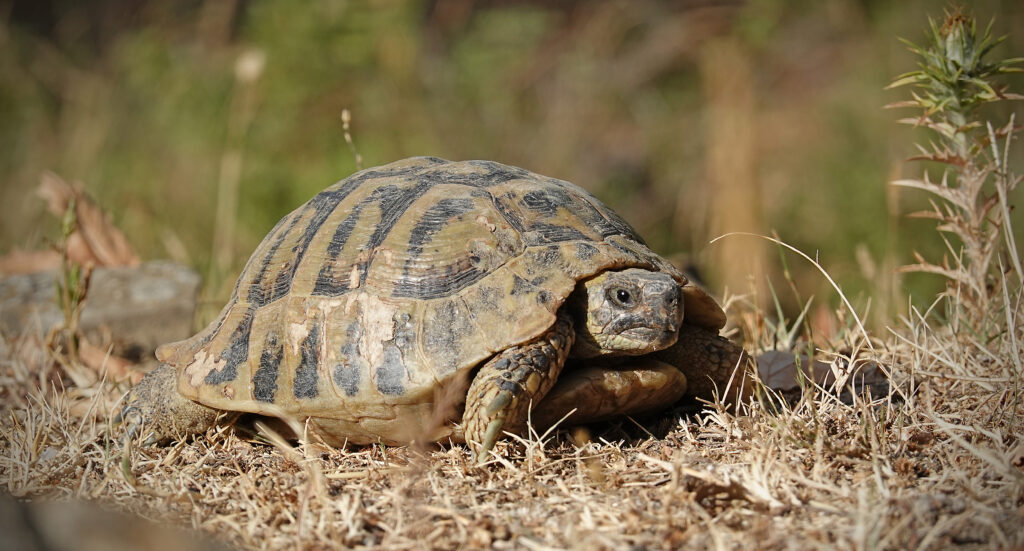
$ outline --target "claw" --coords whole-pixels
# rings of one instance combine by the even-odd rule
[[[485,463],[491,450],[500,436],[505,424],[507,409],[514,399],[513,393],[506,391],[500,391],[493,399],[487,407],[485,411],[488,416],[495,416],[488,424],[484,434],[480,449],[477,455],[477,464],[481,465]]]
[[[133,406],[127,406],[118,411],[112,420],[112,425],[115,427],[125,424],[124,432],[121,441],[125,443],[133,440],[138,434],[139,429],[141,425],[141,417],[137,409]]]
[[[513,398],[512,393],[508,391],[502,391],[496,396],[486,408],[486,412],[488,415],[492,415],[496,412],[507,407],[512,402]]]
[[[493,419],[488,425],[479,451],[477,455],[477,465],[481,465],[485,463],[492,448],[501,434],[504,423],[504,419]]]
[[[137,434],[138,428],[137,426],[130,426],[125,432],[122,438],[121,442],[128,442],[133,440]]]

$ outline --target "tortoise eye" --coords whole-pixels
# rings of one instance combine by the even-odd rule
[[[623,307],[628,307],[632,306],[634,301],[632,293],[628,290],[621,288],[616,288],[609,290],[608,296],[611,301],[617,305]]]

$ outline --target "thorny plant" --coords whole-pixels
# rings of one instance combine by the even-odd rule
[[[957,6],[948,10],[941,26],[929,17],[930,29],[923,46],[904,41],[919,58],[919,69],[899,76],[888,88],[913,85],[912,99],[893,103],[886,107],[911,107],[921,110],[921,115],[902,119],[898,122],[928,129],[934,135],[927,145],[917,144],[919,154],[910,159],[939,163],[945,166],[937,183],[926,170],[922,179],[905,179],[892,182],[897,186],[923,190],[933,195],[932,210],[914,213],[910,216],[936,220],[949,254],[937,264],[916,254],[916,263],[905,266],[901,270],[940,274],[948,279],[947,295],[953,300],[949,323],[957,333],[961,319],[982,335],[991,335],[992,310],[989,305],[1006,291],[1012,295],[1021,288],[1023,270],[1010,225],[1009,194],[1023,178],[1009,170],[1009,150],[1013,137],[1020,129],[1012,114],[1004,125],[996,127],[979,116],[979,107],[1000,101],[1024,99],[993,80],[1000,75],[1022,71],[1016,67],[1024,58],[1015,58],[987,61],[986,57],[1006,37],[994,38],[991,32],[992,23],[979,35],[974,17]],[[958,243],[949,241],[948,235],[956,236]]]
[[[947,290],[923,312],[911,305],[902,330],[891,330],[897,341],[894,349],[904,367],[906,424],[917,435],[931,435],[948,443],[960,460],[973,457],[1007,488],[1007,496],[1018,504],[1024,488],[1024,444],[1019,440],[1024,368],[1021,343],[1024,338],[1024,272],[1011,225],[1009,196],[1023,178],[1009,168],[1010,146],[1019,129],[1012,114],[1005,124],[996,127],[979,113],[982,106],[1004,100],[1024,99],[993,80],[1000,75],[1022,71],[1016,67],[1024,58],[985,61],[985,57],[1005,38],[993,38],[990,25],[979,35],[973,16],[956,6],[948,11],[941,27],[931,20],[926,46],[909,45],[920,58],[918,70],[898,77],[889,88],[912,84],[920,93],[912,93],[912,100],[895,103],[890,107],[917,107],[922,114],[899,122],[927,128],[934,136],[927,146],[917,144],[920,154],[912,159],[940,163],[945,167],[937,184],[926,171],[922,179],[898,180],[893,185],[923,190],[933,195],[932,210],[914,215],[935,220],[950,256],[937,265],[917,255],[917,263],[902,269],[939,274],[948,279]],[[948,327],[933,327],[928,321],[944,304]],[[921,548],[939,544],[930,532],[920,543]],[[996,533],[1003,546],[1009,544],[1008,535]]]

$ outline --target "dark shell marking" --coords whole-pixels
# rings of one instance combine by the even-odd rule
[[[256,249],[239,278],[234,295],[217,320],[193,338],[161,349],[161,359],[180,368],[179,389],[182,394],[215,408],[259,412],[270,402],[284,411],[361,423],[362,416],[395,417],[393,405],[428,403],[439,383],[508,347],[536,338],[554,324],[555,313],[578,281],[604,270],[635,266],[664,271],[684,281],[681,274],[648,249],[632,228],[596,199],[572,184],[488,161],[449,162],[433,158],[415,158],[360,172],[330,187],[284,218]]]
[[[314,320],[306,337],[302,341],[300,362],[296,369],[293,381],[293,394],[295,398],[313,398],[317,396],[318,370],[320,356],[319,345],[321,329],[319,320]]]
[[[259,366],[253,377],[253,396],[258,401],[266,403],[273,402],[277,388],[278,370],[284,353],[283,344],[276,333],[269,333],[264,343]]]

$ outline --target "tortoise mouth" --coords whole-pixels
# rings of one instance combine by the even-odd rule
[[[628,338],[656,340],[665,335],[674,335],[678,333],[679,325],[672,319],[659,319],[655,316],[630,315],[621,317],[612,322],[607,328],[608,332],[624,336]]]
[[[631,351],[638,354],[651,352],[664,349],[674,344],[678,337],[678,331],[667,329],[663,327],[652,327],[648,325],[636,325],[617,332],[612,338],[616,343],[616,348],[622,351]]]

